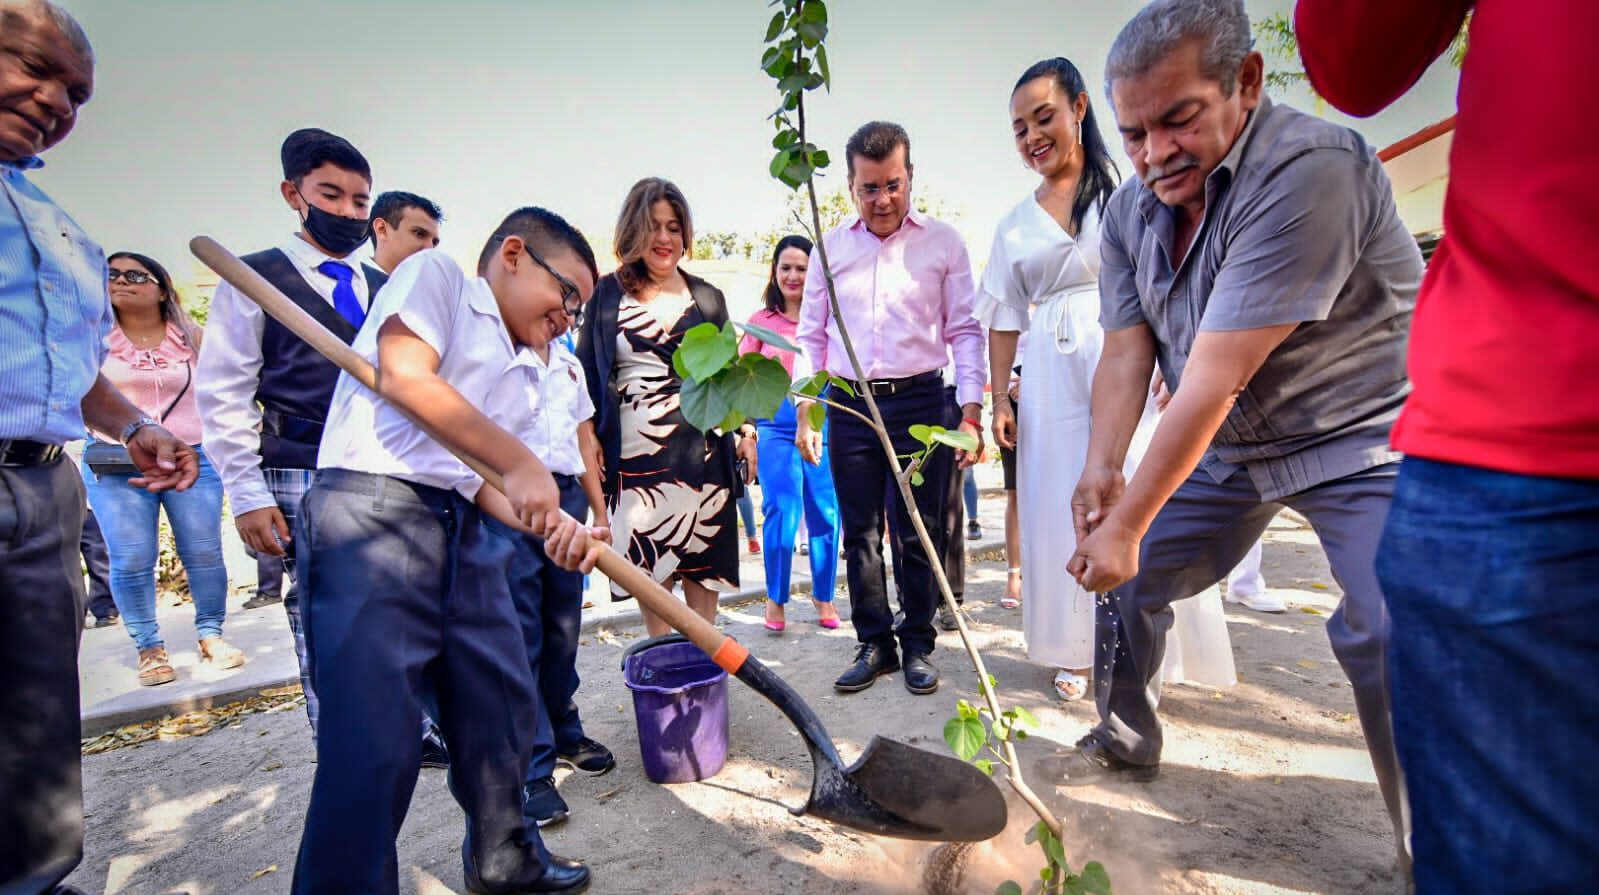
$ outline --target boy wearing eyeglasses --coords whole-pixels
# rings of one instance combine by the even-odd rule
[[[293,537],[298,506],[316,466],[317,449],[339,372],[337,367],[224,281],[213,296],[205,333],[205,348],[196,365],[195,387],[206,451],[222,480],[240,538],[258,556],[280,557],[291,580],[283,601],[293,636],[313,736],[319,725],[319,702],[307,667],[300,595],[294,579]],[[387,280],[386,273],[357,259],[367,237],[372,175],[367,159],[348,141],[320,129],[308,128],[292,132],[281,145],[282,198],[296,217],[296,231],[274,248],[248,255],[242,259],[330,331],[348,343],[356,339],[372,299]]]
[[[592,251],[578,230],[550,211],[529,207],[509,215],[487,243],[475,278],[438,250],[421,251],[399,267],[352,346],[378,368],[376,392],[342,374],[333,397],[312,483],[303,502],[298,557],[307,599],[305,619],[311,674],[325,709],[317,739],[317,767],[294,878],[295,895],[398,892],[395,838],[418,775],[419,742],[410,734],[421,721],[423,688],[437,695],[439,724],[452,751],[451,789],[467,816],[463,855],[467,891],[478,893],[575,893],[587,888],[589,872],[581,863],[549,855],[536,829],[523,818],[523,785],[543,708],[531,676],[506,576],[512,544],[487,533],[485,519],[542,537],[545,556],[565,568],[591,570],[601,548],[582,524],[560,511],[560,490],[546,467],[517,435],[536,425],[551,344],[591,294],[597,273]],[[451,452],[473,456],[503,476],[504,492],[489,488]]]

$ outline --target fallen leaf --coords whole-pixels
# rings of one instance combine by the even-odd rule
[[[278,871],[278,866],[274,864],[255,872],[247,877],[247,881],[252,881],[268,874]]]
[[[283,763],[280,761],[272,761],[263,766],[260,770],[267,772],[279,770],[283,767]]]
[[[1319,616],[1324,615],[1318,608],[1310,606],[1300,606],[1300,612],[1310,615]]]
[[[1295,663],[1299,666],[1308,669],[1315,669],[1320,667],[1318,663],[1308,659],[1301,658]]]
[[[1329,589],[1328,585],[1318,582],[1314,582],[1310,584],[1311,588],[1324,591]]]

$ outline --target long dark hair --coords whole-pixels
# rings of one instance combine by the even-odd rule
[[[764,294],[765,307],[771,311],[782,313],[786,308],[786,301],[776,280],[777,267],[781,254],[789,248],[798,248],[808,256],[812,252],[813,244],[806,236],[794,234],[783,237],[777,244],[773,252],[768,281]]]
[[[1101,215],[1120,179],[1119,169],[1109,154],[1098,127],[1091,98],[1080,126],[1080,138],[1084,153],[1084,167],[1072,202],[1071,221],[1073,231],[1080,231],[1083,220],[1090,208],[1096,205]],[[1024,85],[1039,78],[1048,77],[1055,79],[1070,102],[1087,93],[1085,81],[1076,66],[1065,57],[1055,57],[1035,63],[1024,72],[1013,89],[1013,94]]]
[[[176,324],[191,348],[198,348],[198,328],[191,317],[182,306],[169,273],[163,265],[146,255],[128,251],[120,251],[107,256],[107,266],[119,259],[130,259],[141,265],[153,275],[161,292],[160,312],[164,321]]]

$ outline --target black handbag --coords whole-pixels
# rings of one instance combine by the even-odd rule
[[[138,475],[142,472],[133,461],[127,448],[123,445],[97,441],[91,441],[86,447],[83,453],[83,461],[97,477],[107,475]],[[186,360],[186,380],[184,386],[158,419],[158,423],[163,423],[186,393],[192,381],[192,364]]]

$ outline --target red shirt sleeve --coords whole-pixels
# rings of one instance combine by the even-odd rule
[[[1305,69],[1313,88],[1333,105],[1348,114],[1363,117],[1377,113],[1406,92],[1449,46],[1475,0],[1296,0],[1295,31]]]

